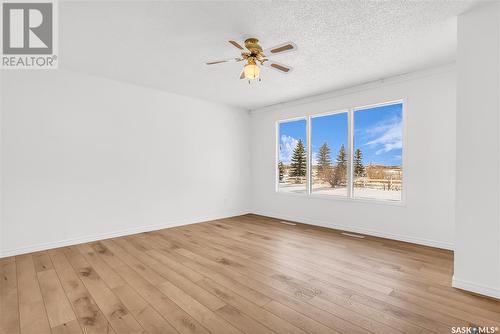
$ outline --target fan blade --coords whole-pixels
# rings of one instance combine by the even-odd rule
[[[272,61],[268,61],[263,63],[264,66],[269,67],[278,71],[286,74],[290,73],[293,69],[292,67],[285,65]]]
[[[241,50],[245,50],[244,49],[238,42],[231,40],[228,42],[230,43],[237,48]]]
[[[297,47],[295,43],[291,42],[286,42],[265,50],[264,49],[264,53],[266,56],[270,56],[276,54],[280,54],[297,50]]]
[[[227,60],[220,60],[222,61],[217,61],[207,62],[206,65],[210,65],[217,64],[221,63],[228,62]]]
[[[230,58],[228,59],[221,60],[208,62],[207,61],[206,65],[210,65],[222,63],[227,62],[238,62],[244,60],[241,58]]]
[[[245,75],[243,70],[240,75],[240,79],[245,79]]]

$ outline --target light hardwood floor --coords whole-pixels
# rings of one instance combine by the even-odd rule
[[[285,225],[274,219],[253,215],[225,219],[1,259],[0,296],[1,315],[0,333],[12,334],[75,333],[247,333],[251,334],[286,333],[450,333],[452,326],[478,325],[500,327],[500,302],[450,288],[453,254],[448,251],[372,237],[361,239],[346,236],[337,231],[305,225]]]

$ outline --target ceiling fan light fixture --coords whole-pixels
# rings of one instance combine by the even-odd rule
[[[260,72],[260,68],[254,63],[250,63],[244,66],[244,75],[246,79],[251,79],[249,80],[255,79],[258,77],[259,77]]]
[[[241,56],[220,60],[207,62],[206,65],[212,65],[230,62],[247,62],[240,73],[239,80],[244,79],[251,80],[258,79],[260,82],[260,73],[261,69],[259,65],[273,69],[283,74],[291,73],[289,72],[293,69],[289,66],[275,62],[274,60],[269,58],[276,54],[279,54],[297,50],[297,46],[292,42],[286,42],[268,49],[263,50],[257,38],[247,38],[244,42],[244,47],[238,42],[234,40],[229,40],[230,44],[239,50]]]

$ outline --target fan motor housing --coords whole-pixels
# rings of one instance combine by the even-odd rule
[[[253,54],[259,54],[263,51],[260,45],[259,44],[259,40],[256,38],[249,38],[245,40],[245,47]]]

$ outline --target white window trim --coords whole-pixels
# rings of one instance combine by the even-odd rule
[[[406,114],[407,98],[402,98],[383,102],[331,111],[304,116],[278,120],[275,125],[275,141],[276,145],[275,156],[275,192],[280,195],[296,197],[307,197],[316,199],[355,202],[374,204],[397,206],[406,206],[406,196],[407,186],[406,182],[407,174],[406,166],[407,146],[407,129]],[[402,187],[401,194],[401,200],[395,201],[373,198],[358,198],[354,197],[353,167],[354,141],[354,113],[359,110],[369,109],[398,103],[402,103],[402,155],[401,166],[403,173],[401,183]],[[311,141],[312,119],[318,117],[333,115],[346,112],[348,116],[348,140],[347,149],[349,161],[348,168],[348,183],[347,196],[319,194],[312,193],[312,170],[311,166],[312,158],[312,146]],[[306,191],[303,193],[287,193],[279,191],[279,179],[278,170],[280,141],[279,134],[279,127],[281,123],[285,123],[298,120],[306,120],[306,126],[307,167],[306,176]]]

